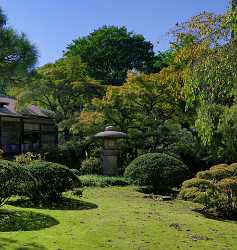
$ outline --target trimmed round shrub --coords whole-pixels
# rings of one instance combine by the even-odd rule
[[[78,177],[67,167],[63,165],[58,164],[44,161],[35,161],[25,167],[28,169],[30,175],[36,180],[36,184],[32,185],[33,186],[28,185],[29,189],[25,193],[35,202],[49,203],[56,202],[61,198],[63,192],[69,191],[75,188],[81,187],[81,183]]]
[[[30,178],[33,184],[33,179],[29,176],[27,171],[23,168],[19,166],[14,162],[9,161],[5,160],[0,160],[0,206],[4,204],[11,196],[16,194],[18,189],[23,187]]]
[[[189,175],[189,170],[187,166],[181,161],[172,156],[162,153],[149,153],[140,156],[131,162],[129,166],[125,169],[125,177],[129,178],[135,185],[150,187],[154,190],[160,192],[165,192],[170,191],[171,188],[179,186]]]

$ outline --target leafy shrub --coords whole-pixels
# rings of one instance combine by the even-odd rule
[[[71,169],[71,170],[76,176],[80,176],[81,174],[79,170],[77,169]]]
[[[21,165],[25,165],[29,164],[34,161],[38,160],[42,161],[40,160],[43,160],[43,158],[41,154],[35,154],[31,152],[27,152],[27,153],[19,155],[16,156],[16,163]]]
[[[65,192],[81,186],[81,183],[79,179],[70,169],[65,166],[59,164],[43,161],[35,161],[30,164],[26,166],[30,174],[36,181],[36,185],[28,185],[28,189],[26,193],[30,198],[36,202],[49,203],[58,201],[61,197],[63,192]]]
[[[79,143],[75,142],[68,142],[61,145],[56,145],[58,146],[47,148],[49,147],[44,147],[41,153],[45,156],[45,160],[47,161],[65,165],[70,168],[78,168],[78,166],[80,166],[82,157],[83,158],[85,158],[85,154],[83,146]]]
[[[237,163],[229,165],[223,164],[215,165],[208,170],[197,173],[196,178],[191,179],[184,182],[181,189],[179,196],[182,199],[200,203],[204,205],[208,209],[213,208],[222,213],[229,216],[229,215],[236,214],[237,210]]]
[[[25,181],[30,178],[27,171],[24,168],[20,167],[14,162],[4,160],[0,160],[0,206],[4,204],[12,195],[16,194],[16,190],[23,185],[24,185]]]
[[[201,179],[205,179],[218,181],[224,178],[227,178],[232,176],[233,174],[233,168],[228,166],[229,165],[223,164],[218,164],[220,165],[216,165],[210,168],[210,170],[202,171],[201,171],[197,173],[197,178]]]
[[[69,141],[61,145],[57,145],[56,147],[47,148],[46,146],[41,152],[41,154],[44,155],[45,160],[51,162],[58,163],[66,166],[72,169],[80,169],[82,161],[86,159],[89,156],[96,157],[99,153],[99,146],[95,143],[90,140],[86,140],[78,142],[73,141]]]
[[[125,172],[125,176],[131,179],[135,185],[151,187],[155,191],[161,192],[165,192],[170,191],[171,188],[179,186],[186,178],[189,174],[189,170],[186,165],[183,164],[183,162],[169,155],[161,153],[150,153],[140,156],[130,163],[130,165],[126,168]]]
[[[122,177],[112,177],[108,176],[90,175],[84,175],[79,177],[82,183],[82,186],[95,186],[99,187],[114,186],[125,186],[129,185],[129,181],[126,178]]]
[[[80,170],[81,174],[101,174],[102,172],[101,164],[100,159],[93,157],[89,157],[91,158],[86,159],[83,161],[82,161]]]

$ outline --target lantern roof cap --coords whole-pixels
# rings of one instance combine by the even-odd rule
[[[127,135],[126,133],[118,131],[114,126],[109,126],[105,128],[105,131],[97,133],[94,137],[99,138],[103,138],[108,139],[113,138],[117,138],[117,139],[126,137]]]

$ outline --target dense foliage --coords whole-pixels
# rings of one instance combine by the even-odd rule
[[[158,153],[151,153],[140,156],[131,162],[129,166],[126,168],[125,175],[126,177],[131,179],[134,184],[141,186],[145,186],[152,187],[153,191],[164,192],[170,191],[171,188],[179,186],[182,182],[182,181],[186,179],[190,173],[188,168],[183,163],[183,162],[170,155]]]
[[[236,18],[237,10],[225,13],[224,15],[215,15],[211,13],[203,13],[190,19],[189,22],[179,24],[174,32],[176,39],[174,46],[179,49],[176,58],[178,64],[183,66],[183,91],[186,103],[186,109],[195,109],[196,115],[194,123],[204,148],[208,154],[208,158],[213,162],[226,161],[232,161],[236,159],[236,154],[235,125],[236,93],[236,82],[237,76],[236,53],[237,49],[236,36],[233,36],[237,26]]]
[[[86,140],[70,141],[66,142],[50,148],[46,147],[41,150],[41,154],[42,158],[46,160],[46,161],[58,163],[64,165],[65,165],[70,168],[80,169],[82,165],[82,162],[88,158],[92,157],[96,158],[100,156],[100,151],[101,147],[102,146],[90,139],[84,139]]]
[[[5,94],[5,92],[10,83],[17,83],[17,84],[27,77],[29,73],[33,68],[37,60],[37,51],[34,45],[30,43],[25,34],[19,34],[13,29],[7,25],[7,19],[0,6],[0,90],[1,94]]]
[[[101,81],[105,84],[121,85],[125,81],[128,70],[135,70],[145,72],[152,70],[154,53],[153,50],[153,46],[151,42],[145,41],[145,38],[141,35],[134,34],[133,32],[128,32],[125,27],[104,26],[96,30],[87,36],[74,40],[67,48],[66,55],[73,56],[80,56],[83,62],[85,62],[88,66],[89,75],[95,79]]]
[[[205,171],[198,172],[195,178],[185,181],[182,186],[180,193],[180,198],[187,200],[204,204],[208,208],[214,208],[226,215],[231,216],[236,215],[237,209],[237,164],[235,163],[230,165],[224,164],[216,165]]]
[[[13,195],[16,194],[16,190],[20,189],[24,184],[26,182],[30,179],[33,184],[34,180],[29,176],[28,171],[23,168],[18,166],[16,163],[4,160],[0,160],[0,206],[4,205],[7,200]]]
[[[102,96],[104,92],[104,88],[88,76],[86,66],[79,57],[74,56],[60,59],[53,64],[48,64],[42,67],[32,76],[31,80],[20,85],[16,85],[9,90],[9,94],[17,96],[18,101],[18,105],[22,108],[30,103],[38,105],[54,112],[53,116],[54,116],[60,129],[64,132],[65,140],[69,140],[69,131],[71,124],[74,120],[74,115],[80,114],[86,104],[93,98]]]
[[[91,157],[89,158],[88,158],[83,161],[82,161],[80,170],[81,174],[100,174],[102,173],[101,164],[101,160],[99,158]]]

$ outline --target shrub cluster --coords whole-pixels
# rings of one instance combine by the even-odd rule
[[[236,214],[237,210],[237,163],[235,163],[230,165],[224,164],[215,165],[208,170],[199,172],[197,173],[196,177],[186,181],[183,184],[179,195],[182,199],[204,204],[207,209],[213,208],[221,212],[226,215]]]
[[[71,169],[78,169],[78,171],[81,167],[82,162],[87,159],[94,158],[98,158],[100,155],[101,146],[97,143],[92,141],[89,139],[78,142],[72,141],[65,142],[64,144],[60,145],[60,144],[55,147],[47,148],[47,147],[41,150],[41,154],[46,161],[57,163],[64,165],[70,168]]]
[[[162,153],[149,153],[140,156],[130,163],[130,165],[126,168],[125,172],[125,176],[130,179],[136,185],[141,186],[145,186],[153,189],[154,191],[163,193],[170,192],[171,188],[179,186],[187,177],[189,174],[189,170],[187,166],[181,161],[172,156]]]
[[[86,149],[89,145],[81,143],[70,141],[60,145],[58,145],[54,147],[48,148],[46,147],[41,150],[41,155],[43,155],[46,161],[57,163],[64,165],[65,165],[70,168],[79,168],[82,159],[86,158],[85,153]]]

